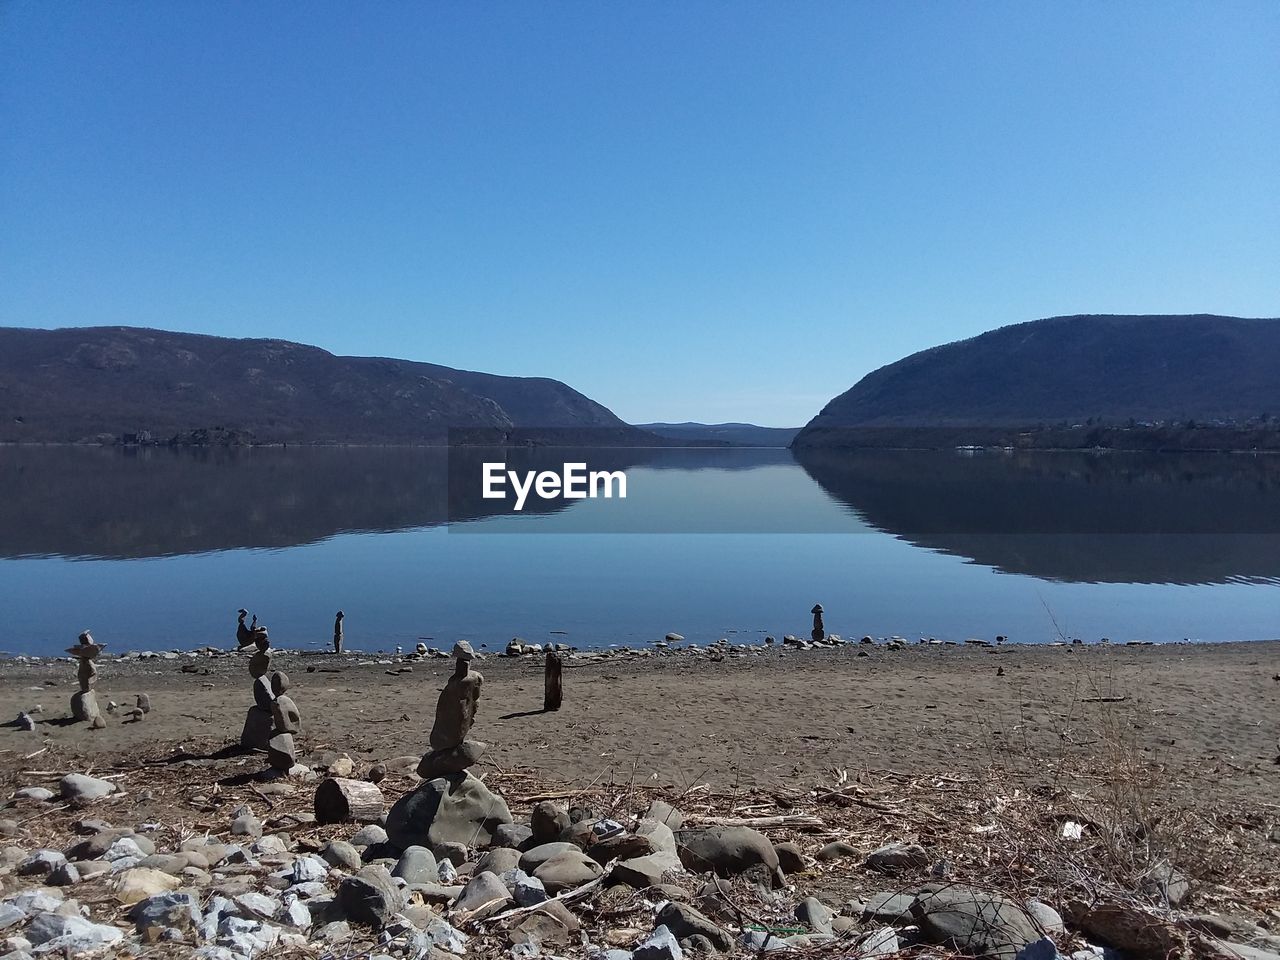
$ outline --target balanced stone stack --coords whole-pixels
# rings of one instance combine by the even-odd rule
[[[822,641],[826,636],[823,618],[823,607],[819,604],[815,604],[811,611],[813,618],[813,625],[811,633],[812,640],[816,642]]]
[[[255,704],[249,708],[241,736],[241,746],[247,749],[266,749],[274,728],[273,708],[275,699],[270,682],[266,675],[270,666],[269,641],[264,631],[255,641],[256,650],[250,661],[249,671],[252,678]]]
[[[295,703],[286,693],[289,687],[289,678],[282,672],[278,671],[271,674],[270,687],[273,697],[271,709],[274,728],[267,744],[268,762],[275,769],[287,772],[297,763],[296,750],[293,736],[300,732],[300,715]]]
[[[417,769],[418,775],[427,781],[441,775],[460,773],[479,760],[488,746],[482,742],[468,739],[467,735],[472,727],[484,677],[477,671],[470,670],[474,654],[469,642],[460,641],[454,645],[455,670],[439,696],[434,723],[429,740],[432,749],[424,755]]]
[[[73,717],[78,721],[89,722],[94,729],[105,727],[105,722],[98,707],[93,687],[96,682],[97,672],[95,661],[106,645],[96,643],[87,629],[79,635],[79,643],[66,651],[79,662],[77,673],[80,689],[71,697],[71,709]]]
[[[454,645],[455,670],[440,695],[429,742],[432,749],[423,756],[417,770],[425,782],[398,800],[388,814],[386,829],[392,843],[402,848],[420,845],[432,850],[443,844],[462,844],[469,847],[486,847],[498,826],[514,822],[506,803],[466,769],[480,759],[487,745],[468,738],[475,716],[484,677],[470,668],[475,653],[466,641]]]

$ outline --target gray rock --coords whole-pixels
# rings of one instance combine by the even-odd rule
[[[184,891],[176,891],[152,896],[140,901],[130,910],[128,915],[135,923],[140,934],[153,927],[174,928],[184,931],[194,931],[201,922],[202,915],[198,898],[192,893]]]
[[[42,802],[52,800],[55,796],[54,792],[44,787],[34,786],[21,788],[15,792],[15,798],[26,799]]]
[[[555,856],[568,852],[580,852],[580,848],[571,842],[563,841],[556,841],[538,845],[524,852],[518,859],[518,868],[528,873],[532,873],[545,862]]]
[[[459,877],[456,869],[451,861],[447,859],[442,859],[438,861],[438,877],[439,883],[446,885],[451,885],[455,883]]]
[[[59,851],[47,849],[43,849],[35,852],[19,863],[16,870],[17,876],[46,876],[67,862],[67,858]]]
[[[11,903],[0,903],[0,932],[24,921],[28,918],[28,913]]]
[[[912,916],[920,928],[922,938],[927,942],[951,946],[966,954],[989,957],[995,960],[1013,960],[1021,949],[1041,936],[1032,919],[1017,902],[981,889],[958,884],[943,885],[931,884],[922,889],[912,907]]]
[[[60,891],[44,889],[22,891],[18,893],[10,895],[5,902],[21,910],[30,917],[40,913],[55,912],[63,905],[64,897]]]
[[[385,829],[377,824],[367,824],[355,832],[350,839],[350,844],[356,847],[362,847],[387,842],[389,838]]]
[[[280,912],[279,919],[290,926],[299,929],[308,929],[312,924],[312,916],[308,907],[298,897],[289,897],[284,903],[283,908]]]
[[[683,828],[684,822],[683,814],[665,801],[658,799],[652,801],[645,815],[645,819],[649,819],[663,824],[674,832]]]
[[[1021,948],[1016,955],[1016,960],[1061,960],[1056,945],[1051,939],[1045,937],[1034,941]]]
[[[518,851],[508,848],[495,848],[482,855],[474,869],[473,874],[489,872],[501,877],[510,871],[515,870],[518,866],[520,855]]]
[[[1040,900],[1032,898],[1027,900],[1024,905],[1029,914],[1046,936],[1057,936],[1065,933],[1065,925],[1061,916],[1054,908]]]
[[[867,856],[864,866],[882,873],[895,874],[903,871],[922,868],[928,866],[930,858],[926,850],[918,844],[894,843],[879,848]]]
[[[834,916],[834,912],[816,898],[811,896],[804,899],[796,906],[795,915],[797,920],[809,927],[814,932],[826,934],[832,934],[832,920]]]
[[[486,847],[492,838],[493,832],[500,824],[513,822],[506,802],[471,774],[464,772],[427,781],[413,791],[402,796],[393,806],[388,814],[386,830],[391,841],[402,847],[419,845],[434,849],[439,843],[450,842]]]
[[[1280,960],[1280,952],[1264,949],[1254,946],[1235,942],[1220,940],[1216,940],[1211,942],[1224,958],[1239,958],[1239,960]]]
[[[411,846],[405,849],[392,872],[392,876],[402,878],[408,883],[432,883],[437,881],[439,877],[438,867],[434,854],[427,848],[420,846]]]
[[[338,840],[328,842],[320,851],[320,856],[330,865],[353,872],[359,870],[362,865],[361,856],[353,844],[343,841]]]
[[[510,893],[499,877],[492,873],[484,872],[476,875],[465,885],[460,896],[453,906],[453,911],[471,920],[483,919],[498,912],[511,902]]]
[[[545,861],[533,871],[533,875],[542,882],[547,891],[554,894],[569,889],[574,889],[600,877],[604,869],[594,860],[578,850],[558,854]]]
[[[112,862],[127,858],[132,858],[139,861],[154,854],[154,845],[144,837],[124,836],[115,839],[108,848],[100,859]]]
[[[419,952],[413,955],[429,957],[432,947],[451,953],[462,954],[466,952],[469,937],[441,918],[431,922],[418,934],[414,936],[412,946]]]
[[[541,881],[518,869],[514,869],[503,874],[502,879],[504,884],[510,892],[517,905],[523,907],[533,906],[549,899],[549,895]]]
[[[231,835],[236,836],[246,836],[254,838],[262,837],[263,829],[262,822],[248,813],[235,818],[231,824]]]
[[[64,952],[72,955],[82,952],[94,951],[123,940],[124,932],[112,926],[93,923],[81,917],[52,913],[44,913],[35,917],[25,931],[25,936],[34,946],[41,947],[40,953],[51,953]]]
[[[863,920],[891,924],[896,924],[911,918],[911,910],[916,898],[914,894],[904,894],[893,892],[882,892],[872,897],[864,906],[862,916]]]
[[[785,881],[781,873],[777,854],[768,838],[756,831],[746,827],[712,827],[704,830],[683,830],[676,836],[680,846],[679,856],[685,867],[696,872],[712,872],[725,877],[741,873],[761,865],[770,875],[775,886],[781,886]]]
[[[243,916],[256,917],[267,920],[274,918],[280,909],[280,901],[260,893],[250,891],[236,896],[233,900]]]
[[[677,846],[673,830],[668,826],[658,821],[646,818],[639,821],[634,832],[637,836],[646,838],[653,849],[652,852],[662,852],[677,853]]]
[[[732,941],[729,935],[717,925],[690,905],[676,902],[669,902],[656,914],[656,923],[667,928],[680,941],[697,936],[705,937],[718,951],[726,951],[730,949]]]
[[[626,884],[636,889],[645,889],[660,884],[666,874],[672,872],[683,873],[684,869],[677,855],[672,853],[663,851],[629,859],[614,861],[610,874],[613,881]]]
[[[901,949],[898,935],[892,927],[883,927],[874,931],[861,940],[858,945],[858,956],[864,958],[873,958],[889,956],[897,953]]]
[[[541,801],[531,809],[530,826],[534,842],[540,844],[555,841],[571,825],[568,810],[552,801]]]
[[[118,791],[117,786],[110,781],[95,778],[80,774],[73,773],[63,777],[59,786],[60,795],[63,800],[72,801],[90,801],[104,798]]]
[[[660,925],[643,941],[636,947],[632,953],[633,960],[683,960],[683,952],[677,939],[669,929]]]
[[[827,862],[844,858],[853,858],[861,855],[858,849],[847,843],[839,841],[835,841],[826,845],[819,850],[815,856],[818,861]]]
[[[780,867],[785,874],[790,874],[802,872],[807,869],[808,864],[800,847],[792,841],[774,843],[775,852],[778,858]]]
[[[337,898],[339,905],[349,921],[379,927],[389,922],[402,905],[401,895],[395,883],[385,868],[378,866],[367,866],[360,869],[358,873],[343,880],[338,889]]]
[[[49,874],[47,882],[50,886],[70,886],[79,883],[82,878],[80,872],[74,863],[66,862],[57,868]]]
[[[506,848],[519,849],[532,841],[532,829],[527,825],[515,823],[498,825],[493,834],[490,848]]]
[[[1142,881],[1140,889],[1143,893],[1171,907],[1180,906],[1188,897],[1191,891],[1191,887],[1185,876],[1164,859],[1151,866]]]
[[[290,878],[292,884],[303,884],[318,881],[322,881],[328,876],[329,864],[323,859],[313,856],[304,856],[298,858],[294,863]]]

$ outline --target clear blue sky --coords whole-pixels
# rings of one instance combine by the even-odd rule
[[[1069,312],[1215,312],[1259,317],[1280,315],[1280,2],[737,2],[376,3],[0,2],[0,324],[34,326],[122,324],[305,341],[342,353],[400,356],[501,373],[559,377],[630,419],[743,419],[775,425],[799,424],[868,371],[912,351],[1013,322]]]

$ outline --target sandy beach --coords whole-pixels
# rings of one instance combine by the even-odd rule
[[[1164,771],[1166,791],[1194,802],[1273,802],[1280,793],[1280,767],[1275,763],[1280,723],[1280,641],[1242,644],[1127,646],[911,646],[895,651],[878,645],[802,651],[772,649],[711,660],[707,653],[648,652],[566,661],[564,708],[542,714],[542,659],[484,656],[478,664],[486,679],[474,733],[490,745],[483,764],[498,771],[529,770],[575,785],[637,781],[681,790],[699,782],[719,789],[776,789],[826,781],[834,771],[908,770],[914,773],[972,773],[994,766],[1031,776],[1052,760],[1083,760],[1121,746],[1141,753]],[[5,663],[0,669],[0,715],[43,707],[35,732],[5,731],[2,756],[7,777],[18,778],[22,756],[45,747],[71,761],[106,769],[175,752],[211,752],[236,741],[251,698],[246,656],[181,656],[177,659],[102,660],[98,699],[131,706],[137,693],[149,694],[154,712],[142,723],[110,721],[106,730],[61,724],[76,683],[71,663]],[[437,695],[450,669],[448,660],[278,652],[272,665],[289,673],[303,720],[302,756],[324,750],[347,752],[360,764],[424,751]]]

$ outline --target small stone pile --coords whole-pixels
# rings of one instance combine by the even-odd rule
[[[106,645],[94,641],[89,631],[85,630],[79,636],[77,644],[66,650],[78,663],[77,673],[79,689],[71,698],[71,713],[75,720],[89,723],[92,728],[97,729],[105,727],[105,721],[97,704],[96,693],[93,688],[97,679],[97,667],[95,661]]]
[[[271,654],[268,634],[263,630],[254,638],[255,652],[249,661],[249,672],[253,680],[254,703],[248,710],[240,738],[241,747],[248,750],[265,750],[272,770],[287,773],[298,765],[294,735],[300,733],[300,714],[296,704],[287,694],[290,684],[287,674],[280,671],[270,672]]]

